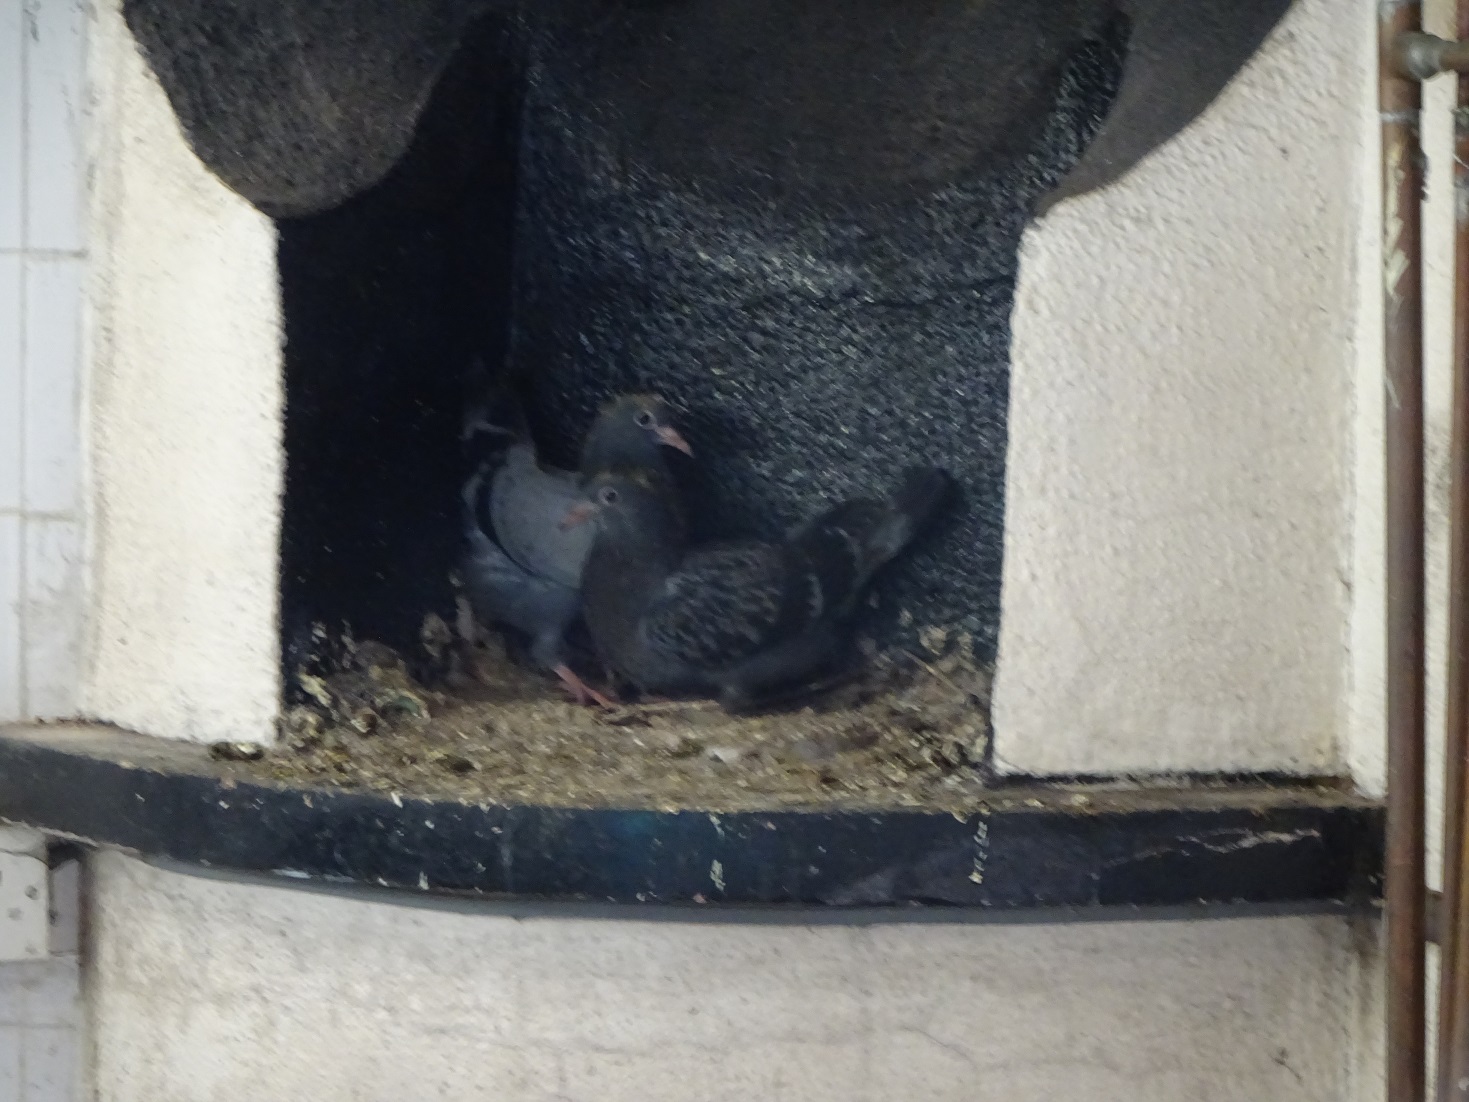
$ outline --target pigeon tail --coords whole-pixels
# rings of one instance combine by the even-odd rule
[[[878,569],[898,555],[939,508],[953,481],[942,469],[927,467],[907,470],[898,488],[886,499],[862,498],[844,502],[799,527],[789,535],[789,546],[811,579],[813,615],[847,611]]]
[[[872,562],[869,572],[896,556],[917,534],[936,513],[953,485],[953,478],[945,471],[936,467],[914,467],[906,470],[899,485],[887,500],[887,515],[872,533],[867,542]]]

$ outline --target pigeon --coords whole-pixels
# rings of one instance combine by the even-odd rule
[[[465,434],[483,430],[511,441],[489,483],[489,510],[493,537],[512,560],[530,573],[576,588],[593,538],[590,530],[564,529],[559,522],[582,495],[579,474],[541,465],[520,407],[506,394],[498,400],[505,408],[497,421],[483,407],[472,414]],[[585,473],[602,468],[591,464],[653,470],[667,475],[661,448],[670,446],[692,457],[692,448],[669,422],[669,406],[655,395],[625,395],[602,407],[584,441],[581,470]]]
[[[594,642],[605,663],[644,692],[665,695],[712,693],[731,714],[750,710],[826,671],[851,639],[846,629],[859,597],[877,570],[899,554],[937,510],[953,483],[941,468],[908,469],[890,497],[850,499],[793,528],[781,542],[741,541],[691,547],[678,499],[669,480],[647,470],[610,470],[590,478],[584,500],[570,510],[562,523],[575,528],[589,521],[595,535],[582,580],[583,613]]]
[[[671,407],[662,397],[650,394],[631,394],[617,397],[603,406],[587,434],[580,455],[579,467],[583,482],[601,471],[620,468],[652,470],[667,480],[670,476],[661,447],[670,447],[692,458],[693,450],[674,426]]]
[[[561,678],[579,702],[591,700],[606,706],[611,700],[583,683],[566,661],[565,635],[580,613],[579,583],[593,532],[564,529],[559,522],[582,497],[578,473],[541,466],[522,409],[507,392],[498,392],[491,402],[473,409],[465,420],[464,441],[482,433],[509,443],[501,448],[498,464],[483,462],[464,488],[464,529],[468,548],[463,571],[471,607],[482,622],[506,624],[530,636],[532,659]],[[629,395],[614,400],[602,409],[588,434],[585,449],[597,460],[663,472],[661,448],[666,445],[693,455],[688,443],[669,423],[666,403],[652,395]]]
[[[529,636],[531,657],[538,665],[555,673],[564,682],[578,703],[594,702],[609,707],[614,701],[586,684],[567,663],[565,635],[582,610],[578,588],[530,573],[514,561],[486,532],[479,516],[487,471],[487,464],[474,473],[463,489],[463,527],[468,547],[462,570],[466,595],[476,618],[481,622],[503,624]]]

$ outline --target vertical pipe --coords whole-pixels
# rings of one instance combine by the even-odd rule
[[[1469,1098],[1469,904],[1469,857],[1465,791],[1466,757],[1469,753],[1469,75],[1459,78],[1454,121],[1454,267],[1452,423],[1450,453],[1450,500],[1448,642],[1447,646],[1443,869],[1443,915],[1440,942],[1439,1044],[1437,1066],[1437,1096],[1440,1102]],[[1456,39],[1469,41],[1469,0],[1457,0]]]
[[[1419,83],[1399,73],[1394,63],[1394,43],[1400,34],[1421,31],[1421,0],[1383,0],[1379,10],[1379,93],[1383,153],[1386,448],[1386,581],[1388,785],[1386,899],[1388,965],[1387,1080],[1389,1102],[1421,1102],[1425,1095],[1424,932],[1424,537],[1421,253],[1420,249],[1422,172],[1417,132],[1421,98]]]

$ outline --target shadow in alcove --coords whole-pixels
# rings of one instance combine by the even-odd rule
[[[940,462],[957,476],[964,498],[911,556],[886,575],[864,626],[884,641],[911,642],[926,627],[968,637],[980,662],[991,662],[998,631],[1011,307],[1021,236],[1035,204],[1079,158],[1118,90],[1128,21],[1096,1],[975,5],[937,0],[917,8],[823,0],[794,7],[779,3],[616,4],[568,2],[521,21],[484,17],[466,37],[426,108],[410,150],[381,184],[328,213],[280,221],[279,257],[286,335],[286,481],[282,544],[283,661],[292,673],[316,621],[414,652],[425,613],[451,614],[450,575],[459,551],[458,489],[466,473],[458,439],[467,372],[475,356],[525,380],[534,424],[550,460],[568,461],[598,402],[618,390],[658,389],[681,405],[698,448],[702,531],[770,534],[835,498],[883,487],[909,462]],[[1004,52],[1023,33],[1032,37],[1023,58]]]
[[[312,623],[351,628],[414,654],[424,613],[452,608],[449,577],[461,544],[457,492],[464,475],[459,440],[467,365],[476,357],[498,364],[505,356],[510,322],[510,264],[515,188],[518,46],[507,23],[486,18],[468,33],[425,110],[409,152],[380,184],[325,214],[278,221],[278,251],[285,334],[285,479],[281,563],[283,659],[289,676],[309,649]]]

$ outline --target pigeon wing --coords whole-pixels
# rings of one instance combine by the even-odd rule
[[[482,622],[508,625],[529,634],[537,661],[553,666],[560,658],[562,638],[580,609],[578,590],[528,572],[513,560],[483,531],[483,470],[471,479],[464,489],[464,531],[468,548],[462,564],[466,592],[476,616]]]
[[[490,515],[494,535],[510,558],[528,572],[572,588],[577,588],[594,533],[590,524],[563,528],[562,522],[569,510],[583,499],[572,473],[540,467],[530,446],[517,445],[509,449],[505,462],[493,475],[490,493]]]
[[[712,546],[693,553],[668,578],[642,618],[641,630],[647,643],[656,650],[697,669],[714,670],[736,662],[778,641],[786,626],[793,597],[791,567],[783,548],[777,545],[756,542]]]

